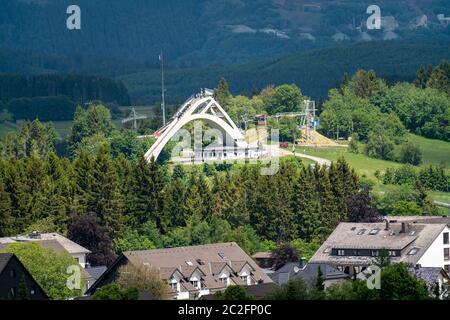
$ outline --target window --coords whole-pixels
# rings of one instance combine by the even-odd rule
[[[16,296],[16,290],[13,286],[10,290],[11,296],[14,297]]]
[[[240,277],[243,282],[247,283],[248,279],[248,276],[242,276]]]
[[[225,276],[226,277],[222,277],[221,276],[220,281],[222,284],[226,284],[227,282],[227,277]]]
[[[444,268],[448,274],[449,272],[450,274],[450,265],[445,265]]]
[[[448,245],[449,243],[449,233],[447,232],[443,234],[443,241],[444,245]]]
[[[171,282],[170,285],[171,289],[173,290],[177,290],[177,283],[175,282]]]
[[[371,235],[375,235],[379,233],[380,229],[376,228],[374,229],[373,229],[368,233]]]
[[[218,255],[223,259],[227,258],[226,257],[225,253],[223,252],[219,252]]]
[[[190,281],[192,285],[196,288],[198,288],[198,281]]]
[[[416,255],[419,250],[418,248],[412,248],[408,253],[408,255],[412,255],[410,256]]]
[[[378,257],[379,255],[379,251],[377,250],[372,250],[372,252],[371,252],[373,257]]]
[[[186,261],[186,264],[189,266],[193,266],[193,263],[190,261]]]
[[[450,249],[448,248],[444,248],[444,260],[450,260]]]
[[[362,229],[358,231],[357,235],[363,235],[365,233],[366,229]]]
[[[11,269],[10,272],[10,276],[11,278],[15,278],[16,277],[16,273],[14,269]]]
[[[204,261],[200,259],[197,259],[196,262],[200,265],[205,265]]]
[[[337,253],[338,256],[344,256],[345,254],[345,250],[338,250]]]
[[[396,251],[390,250],[389,252],[389,256],[394,257],[396,256]]]

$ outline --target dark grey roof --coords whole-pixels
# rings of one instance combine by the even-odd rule
[[[273,291],[279,287],[274,283],[262,283],[258,284],[249,286],[244,286],[245,291],[250,295],[257,299],[263,298]],[[201,296],[201,300],[215,300],[215,294],[210,294],[206,295]]]
[[[7,253],[0,253],[0,274],[9,262],[12,257],[13,257],[13,254]]]
[[[409,273],[420,279],[424,280],[427,284],[427,285],[432,286],[437,282],[441,273],[448,277],[443,269],[439,267],[410,267],[412,268],[408,268]]]
[[[285,265],[272,274],[269,274],[273,281],[280,285],[287,283],[290,280],[294,280],[300,278],[307,284],[312,284],[317,277],[318,271],[319,266],[323,274],[324,279],[327,280],[349,278],[349,275],[346,274],[329,265],[325,264],[311,263],[308,264],[302,268],[301,263],[299,262],[292,262]]]
[[[246,292],[256,298],[260,298],[265,297],[265,296],[273,291],[279,287],[274,283],[261,283],[254,285],[245,287]]]
[[[85,268],[86,272],[89,273],[89,274],[92,278],[93,279],[97,280],[107,269],[107,267],[105,266],[99,266],[95,267],[91,267]]]

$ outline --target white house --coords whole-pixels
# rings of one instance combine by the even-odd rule
[[[67,238],[57,233],[42,233],[34,232],[28,235],[23,235],[11,237],[0,238],[0,245],[4,246],[10,243],[21,242],[42,242],[43,246],[52,246],[51,242],[56,242],[66,251],[75,258],[82,268],[86,268],[87,264],[87,256],[91,251],[81,246]]]
[[[381,250],[388,250],[392,262],[402,262],[410,266],[433,267],[439,267],[450,273],[450,251],[448,218],[436,219],[432,218],[402,217],[391,217],[383,223],[340,223],[311,259],[310,263],[324,263],[335,267],[339,270],[349,274],[358,273],[374,263]]]

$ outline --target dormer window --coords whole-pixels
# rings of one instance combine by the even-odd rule
[[[175,291],[177,291],[177,283],[175,282],[171,282],[170,285],[171,289]]]
[[[198,288],[199,281],[194,280],[189,282],[192,284],[195,288]]]
[[[240,277],[243,282],[247,284],[248,280],[248,276],[242,276]]]

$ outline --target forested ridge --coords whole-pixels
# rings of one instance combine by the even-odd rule
[[[97,100],[106,103],[118,105],[130,105],[130,98],[126,89],[122,82],[103,77],[96,76],[76,75],[62,75],[50,74],[30,76],[26,76],[15,74],[0,74],[0,110],[5,110],[9,112],[14,120],[31,120],[38,118],[43,121],[51,121],[72,120],[76,105],[83,105]]]

